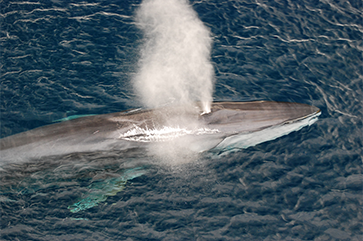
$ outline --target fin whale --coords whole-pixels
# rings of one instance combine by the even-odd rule
[[[250,102],[213,102],[211,108],[211,112],[204,114],[197,103],[193,108],[175,107],[167,107],[151,110],[144,110],[140,109],[101,115],[89,116],[41,127],[0,139],[0,167],[7,163],[15,163],[38,159],[47,156],[51,156],[82,152],[116,150],[124,150],[146,146],[150,144],[189,136],[193,136],[190,147],[196,151],[217,150],[222,151],[229,151],[233,149],[246,148],[270,140],[274,139],[300,129],[315,122],[321,112],[318,108],[306,104],[266,101],[254,101]]]
[[[144,110],[140,109],[109,114],[83,117],[41,127],[0,139],[0,173],[2,184],[0,190],[0,196],[7,198],[7,193],[17,189],[17,194],[35,193],[40,189],[61,183],[79,191],[82,195],[75,199],[68,207],[70,212],[76,213],[96,206],[124,189],[128,181],[147,173],[150,165],[149,152],[145,152],[143,148],[148,148],[163,142],[160,147],[162,157],[167,154],[168,148],[178,147],[177,151],[187,152],[186,148],[199,152],[211,150],[213,154],[220,155],[238,149],[245,148],[274,139],[300,129],[315,122],[320,113],[318,108],[304,104],[262,101],[253,102],[216,102],[212,104],[210,113],[204,113],[199,105],[184,107],[179,106],[167,107],[151,110]],[[83,184],[78,184],[78,178]],[[82,185],[89,182],[88,186]],[[77,189],[78,185],[83,188]]]

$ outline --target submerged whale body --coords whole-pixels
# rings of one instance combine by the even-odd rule
[[[7,163],[15,163],[33,160],[48,156],[62,155],[71,153],[116,150],[124,150],[146,146],[154,143],[167,142],[179,138],[193,137],[188,139],[190,149],[200,152],[210,150],[229,151],[235,149],[246,148],[281,136],[300,129],[315,122],[320,113],[318,108],[304,104],[282,102],[260,101],[252,102],[214,102],[211,107],[211,113],[204,114],[197,104],[191,108],[187,108],[179,106],[161,108],[152,110],[135,110],[101,115],[84,117],[37,128],[26,132],[0,139],[0,167]]]

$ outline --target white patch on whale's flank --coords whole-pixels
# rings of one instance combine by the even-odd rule
[[[293,121],[288,122],[258,131],[249,133],[243,133],[230,136],[226,138],[213,149],[223,151],[220,153],[226,154],[232,151],[243,149],[253,146],[257,145],[264,142],[273,140],[290,133],[301,129],[304,127],[309,126],[316,122],[321,113],[320,110],[310,115],[301,118]]]
[[[170,103],[187,106],[196,101],[201,101],[203,112],[209,113],[212,100],[212,96],[214,80],[214,71],[210,59],[212,41],[209,30],[198,17],[196,13],[186,0],[144,0],[137,11],[136,18],[136,24],[144,32],[144,42],[141,53],[138,72],[135,76],[133,81],[135,92],[139,97],[142,104],[148,108],[154,108],[170,104]]]
[[[120,134],[119,138],[126,140],[140,142],[162,142],[175,139],[176,138],[188,135],[197,135],[214,134],[219,132],[219,130],[215,129],[204,128],[190,129],[179,127],[180,126],[172,127],[164,126],[163,128],[157,129],[141,128],[135,125],[134,124],[134,128],[126,132],[127,133]]]

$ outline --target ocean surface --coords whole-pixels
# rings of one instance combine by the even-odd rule
[[[215,87],[213,97],[215,101],[241,101],[264,100],[298,102],[316,106],[323,111],[317,122],[289,135],[239,151],[222,155],[203,153],[186,163],[179,163],[155,160],[140,151],[71,154],[18,165],[0,172],[0,240],[363,240],[363,176],[362,172],[363,64],[363,8],[361,0],[306,0],[302,1],[282,0],[248,0],[240,1],[200,0],[189,2],[212,34],[213,43],[211,60],[215,71]],[[0,44],[1,61],[0,86],[1,138],[76,116],[109,113],[140,107],[132,90],[132,79],[136,72],[143,35],[135,24],[135,12],[142,1],[113,0],[81,1],[40,0],[18,1],[0,0]]]

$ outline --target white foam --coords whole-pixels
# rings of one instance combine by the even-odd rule
[[[216,129],[202,128],[193,129],[189,129],[177,126],[173,127],[165,126],[163,128],[157,129],[141,128],[135,125],[134,128],[120,135],[119,138],[126,140],[140,142],[163,142],[173,140],[173,139],[188,135],[195,135],[214,134],[220,132]]]

